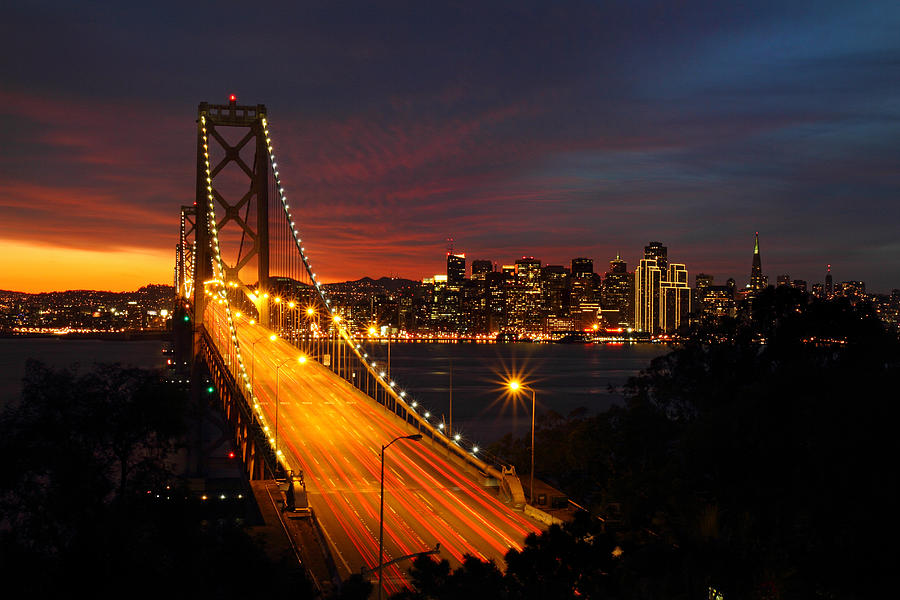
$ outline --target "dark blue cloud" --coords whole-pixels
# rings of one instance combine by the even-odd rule
[[[470,254],[507,261],[524,252],[557,264],[587,253],[600,265],[618,251],[633,264],[647,240],[660,239],[693,270],[746,279],[754,230],[763,232],[765,268],[812,280],[821,279],[822,264],[833,263],[838,279],[864,279],[876,290],[900,286],[896,235],[900,120],[900,8],[896,2],[502,2],[322,2],[282,3],[106,3],[30,2],[10,6],[0,27],[0,79],[6,107],[1,109],[3,178],[46,197],[71,185],[81,198],[119,196],[124,204],[165,215],[188,200],[192,186],[193,117],[199,100],[216,101],[234,90],[243,101],[268,104],[291,193],[304,197],[306,238],[323,271],[340,278],[378,272],[339,272],[341,268],[380,270],[396,256],[392,272],[418,277],[439,268],[443,239],[452,234]],[[386,256],[372,257],[374,230]],[[434,263],[416,265],[431,252]]]

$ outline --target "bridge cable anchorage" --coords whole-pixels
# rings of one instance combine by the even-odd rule
[[[216,294],[219,298],[219,302],[224,305],[226,318],[230,336],[230,344],[239,367],[242,383],[241,392],[248,396],[258,419],[262,424],[265,431],[269,431],[269,427],[253,388],[242,355],[229,299],[226,290],[225,271],[218,237],[210,161],[208,146],[209,142],[205,116],[201,115],[200,122],[206,179],[208,224],[213,253],[213,280],[206,283],[215,283],[219,289]],[[283,462],[286,471],[290,471],[290,467],[287,463],[283,453],[275,447],[274,438],[269,437],[269,442],[275,453],[277,462]]]
[[[377,386],[382,388],[386,396],[390,396],[398,404],[422,426],[431,431],[433,440],[440,435],[448,449],[452,448],[462,458],[483,470],[494,470],[499,479],[501,472],[476,456],[480,452],[477,444],[471,443],[471,449],[467,452],[461,446],[461,436],[459,432],[444,431],[432,425],[427,419],[428,413],[420,414],[416,407],[416,403],[407,401],[405,392],[398,392],[395,382],[385,378],[385,374],[376,368],[374,362],[367,362],[360,343],[343,324],[340,313],[331,300],[312,268],[290,209],[278,167],[268,120],[264,114],[260,119],[274,181],[274,188],[281,203],[282,209],[288,225],[291,239],[300,256],[302,265],[331,320],[331,325],[336,327],[339,343],[343,342],[365,368]],[[482,450],[480,456],[488,458]]]

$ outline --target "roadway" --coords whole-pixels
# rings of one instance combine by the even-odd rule
[[[241,350],[248,373],[252,373],[254,390],[268,421],[277,425],[278,446],[290,466],[302,468],[310,502],[326,536],[342,579],[365,568],[378,568],[381,447],[398,436],[414,434],[417,430],[316,361],[297,362],[301,352],[283,339],[269,340],[270,331],[239,317],[236,322]],[[526,535],[541,532],[539,524],[510,508],[477,482],[442,448],[432,446],[426,435],[422,441],[400,440],[385,452],[385,563],[399,556],[430,550],[440,543],[441,553],[456,568],[467,554],[502,565],[505,553],[511,548],[521,549]],[[408,562],[384,568],[385,593],[392,594],[408,586]],[[210,301],[206,325],[220,341],[225,327],[223,308]]]

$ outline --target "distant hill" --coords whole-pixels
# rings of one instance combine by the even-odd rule
[[[80,295],[89,294],[124,295],[139,294],[171,295],[174,294],[174,286],[165,284],[149,284],[133,291],[126,291],[118,292],[106,290],[76,289],[62,290],[42,292],[23,292],[12,290],[0,290],[0,295],[42,296],[72,294]]]
[[[324,287],[329,287],[367,289],[379,289],[391,292],[396,292],[402,289],[414,287],[419,285],[419,281],[400,278],[382,277],[378,279],[374,279],[370,277],[364,277],[357,280],[328,284]]]

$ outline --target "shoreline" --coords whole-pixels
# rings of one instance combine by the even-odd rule
[[[365,341],[384,345],[391,344],[415,344],[424,343],[447,344],[544,344],[581,345],[636,345],[670,343],[675,340],[663,340],[638,338],[624,339],[620,338],[583,340],[550,340],[546,339],[502,340],[475,338],[422,337],[398,339],[376,338]],[[167,330],[134,330],[128,331],[54,333],[50,332],[14,332],[6,331],[0,332],[0,339],[19,339],[30,338],[41,339],[86,340],[91,339],[116,341],[171,340],[173,333]]]
[[[27,338],[42,339],[81,340],[88,340],[92,339],[108,341],[163,341],[172,339],[172,332],[168,331],[151,330],[145,331],[137,330],[135,331],[107,332],[72,332],[63,334],[49,333],[32,333],[0,332],[0,339],[23,339]]]

